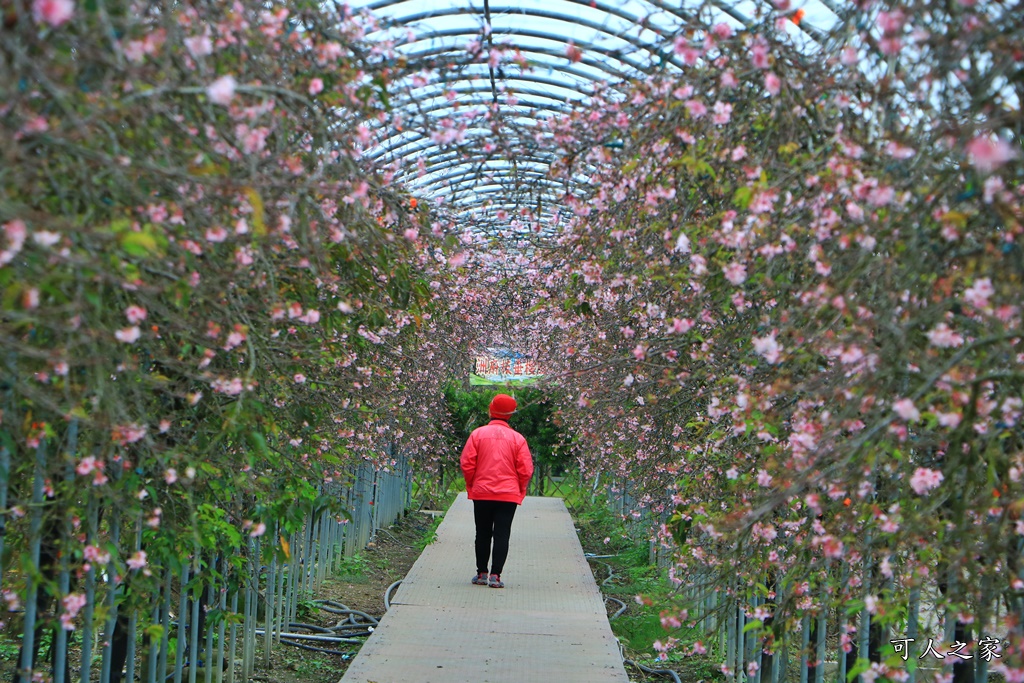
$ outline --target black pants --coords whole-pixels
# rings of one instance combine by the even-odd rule
[[[475,500],[474,505],[474,512],[476,531],[475,545],[477,573],[488,573],[488,558],[492,559],[490,573],[501,574],[508,554],[511,527],[517,504],[512,502]],[[493,538],[493,555],[491,549]]]

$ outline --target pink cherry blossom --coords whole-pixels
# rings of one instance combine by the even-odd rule
[[[776,339],[775,332],[763,337],[753,337],[752,341],[755,352],[764,357],[770,363],[774,364],[778,362],[781,356],[782,347],[778,343]]]
[[[722,40],[730,38],[734,35],[734,30],[729,24],[722,22],[714,24],[711,31],[716,37]]]
[[[58,243],[61,238],[61,234],[54,232],[38,230],[32,233],[32,238],[35,243],[43,247],[50,247]]]
[[[324,87],[324,83],[322,79],[318,77],[314,77],[310,82],[308,87],[308,91],[310,95],[316,95],[323,91]]]
[[[111,560],[111,556],[109,552],[94,545],[87,545],[83,550],[83,557],[86,562],[93,563],[103,566],[109,564]]]
[[[900,418],[908,422],[918,422],[921,418],[920,413],[910,398],[903,398],[893,402],[893,409]]]
[[[138,326],[131,326],[131,327],[120,329],[115,332],[115,337],[117,340],[127,344],[133,344],[141,337],[141,331]]]
[[[766,90],[773,96],[778,95],[781,90],[781,81],[775,73],[768,71],[764,77],[764,82]]]
[[[926,468],[917,468],[911,478],[910,481],[911,488],[919,495],[924,495],[939,486],[944,479],[943,474],[939,471]]]
[[[751,49],[751,61],[754,66],[759,69],[766,69],[770,67],[768,46],[761,42],[756,42]]]
[[[953,348],[961,346],[964,342],[964,337],[953,330],[945,323],[940,323],[926,334],[931,345],[941,348]]]
[[[142,550],[137,550],[126,562],[128,567],[134,570],[138,570],[147,566],[147,556],[146,552]]]
[[[902,11],[898,10],[892,11],[880,11],[877,18],[878,25],[885,34],[893,34],[902,30],[906,18]]]
[[[747,276],[746,266],[742,263],[737,261],[734,261],[723,267],[723,271],[727,280],[734,285],[740,285],[746,280]]]
[[[882,53],[887,56],[895,56],[899,54],[903,47],[903,42],[900,38],[892,36],[887,36],[879,39],[879,48]]]
[[[695,99],[692,99],[685,102],[685,106],[691,117],[695,119],[699,119],[707,113],[707,108],[705,104],[699,100]]]
[[[243,246],[236,249],[235,256],[235,261],[241,266],[248,266],[254,264],[254,255],[252,249],[247,246]]]
[[[963,294],[963,301],[980,310],[984,310],[989,308],[989,298],[993,295],[995,291],[990,278],[978,278]]]
[[[732,113],[733,108],[731,104],[719,101],[717,101],[713,107],[714,114],[712,118],[713,122],[717,125],[723,125],[729,123]]]
[[[187,49],[194,59],[212,54],[213,50],[213,45],[209,33],[205,33],[201,35],[191,36],[184,39],[184,43]]]
[[[206,89],[207,95],[212,102],[219,105],[226,106],[230,105],[235,95],[237,83],[234,77],[230,75],[225,75],[212,82]]]
[[[980,171],[984,173],[990,173],[1016,157],[1018,152],[1005,140],[987,135],[979,135],[971,140],[965,147],[970,162]]]
[[[81,593],[72,593],[65,596],[61,599],[63,610],[60,616],[61,625],[63,629],[70,631],[75,629],[73,621],[81,609],[86,605],[87,601],[86,596]]]
[[[140,306],[134,304],[127,307],[125,311],[125,314],[129,322],[134,325],[144,321],[147,317],[147,310]]]
[[[98,469],[102,469],[102,462],[98,461],[96,457],[92,456],[84,456],[79,462],[76,467],[77,474],[84,476],[88,475]]]
[[[684,334],[690,330],[695,324],[693,320],[686,318],[681,319],[679,318],[674,318],[668,331],[673,334]]]
[[[45,23],[53,27],[57,27],[67,22],[73,16],[75,9],[75,3],[71,0],[33,0],[32,7],[32,12],[34,20],[38,23]]]

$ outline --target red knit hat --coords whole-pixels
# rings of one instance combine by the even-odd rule
[[[489,407],[489,413],[492,418],[507,420],[515,412],[517,405],[516,400],[511,396],[504,394],[498,394],[492,400]]]

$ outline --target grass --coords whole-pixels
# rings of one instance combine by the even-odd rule
[[[344,557],[340,560],[338,570],[333,579],[347,583],[364,583],[368,581],[368,573],[371,568],[371,563],[361,552],[354,555]]]
[[[565,494],[566,502],[580,531],[580,539],[585,551],[610,557],[590,561],[600,585],[607,576],[609,565],[613,574],[612,579],[600,586],[602,593],[623,601],[627,606],[626,612],[610,622],[613,632],[623,645],[628,658],[640,662],[676,670],[683,680],[699,680],[710,681],[723,679],[717,659],[711,654],[703,656],[686,656],[682,653],[689,650],[690,645],[701,639],[711,649],[702,632],[685,627],[667,630],[662,624],[661,613],[678,614],[679,610],[673,584],[668,580],[666,571],[651,563],[647,538],[632,539],[621,517],[609,509],[600,493],[591,500],[591,488],[575,480]],[[677,649],[670,652],[665,662],[650,663],[655,653],[654,646],[655,641],[665,642],[670,637],[678,639]],[[563,490],[571,481],[567,478],[562,485]]]
[[[8,639],[9,637],[5,634],[0,640],[0,660],[7,661],[15,661],[19,655],[20,647],[19,643],[14,642]]]
[[[422,553],[426,548],[437,540],[437,530],[440,524],[443,520],[443,516],[439,516],[434,518],[421,538],[416,541],[415,547]]]

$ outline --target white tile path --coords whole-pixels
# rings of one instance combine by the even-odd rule
[[[437,540],[426,548],[394,595],[389,611],[348,668],[343,683],[628,683],[617,643],[610,629],[603,600],[584,556],[570,516],[560,498],[528,497],[517,511],[512,528],[509,558],[501,576],[507,588],[495,589],[470,584],[475,568],[473,553],[474,528],[471,502],[462,493],[447,513],[437,532]]]

